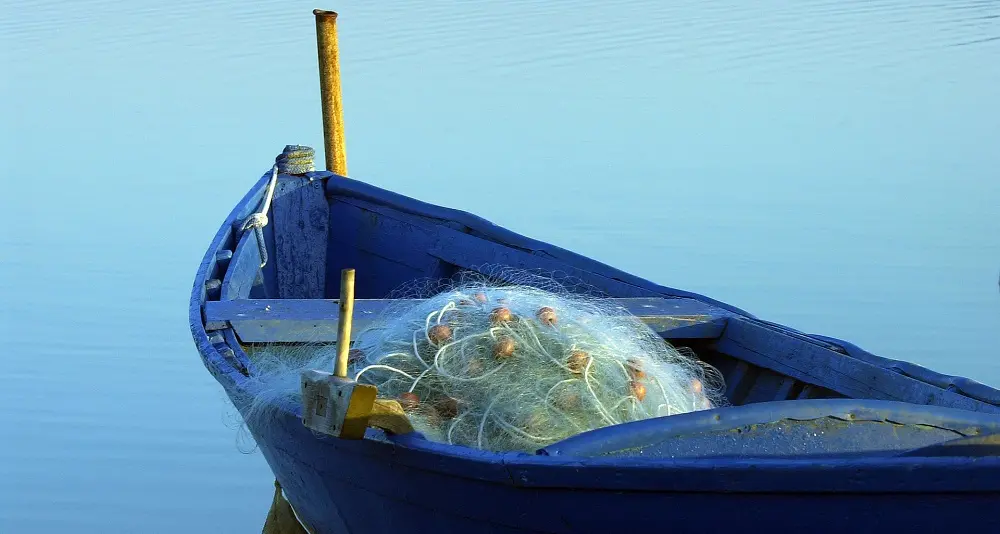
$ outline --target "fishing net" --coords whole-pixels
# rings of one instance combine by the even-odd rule
[[[616,424],[712,408],[724,404],[722,375],[714,368],[700,361],[689,349],[677,350],[638,319],[604,299],[581,296],[548,279],[525,275],[521,283],[501,283],[467,276],[451,283],[433,282],[410,290],[390,307],[353,338],[348,377],[378,387],[379,397],[398,399],[416,429],[430,440],[494,451],[532,451],[581,432]],[[313,345],[293,347],[265,347],[253,356],[264,388],[253,401],[258,411],[280,396],[298,402],[299,370],[310,368],[331,369],[336,346]]]

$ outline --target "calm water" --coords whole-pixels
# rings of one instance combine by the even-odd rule
[[[270,502],[273,478],[259,453],[242,453],[227,400],[201,364],[188,332],[186,306],[194,271],[221,220],[286,143],[322,147],[312,7],[339,9],[350,172],[354,177],[435,203],[468,209],[518,231],[559,244],[668,285],[699,291],[801,329],[846,338],[884,356],[905,359],[1000,386],[1000,293],[1000,175],[1000,1],[718,1],[380,2],[376,6],[287,2],[7,1],[0,2],[0,156],[5,191],[0,196],[0,326],[5,344],[0,380],[0,520],[1,532],[259,532]]]

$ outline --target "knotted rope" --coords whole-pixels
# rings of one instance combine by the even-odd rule
[[[278,174],[289,174],[294,175],[303,174],[314,171],[314,149],[308,146],[296,145],[286,145],[282,153],[275,158],[275,163],[272,167],[272,174],[266,194],[258,211],[248,216],[242,223],[241,230],[245,232],[252,229],[256,235],[261,261],[261,269],[267,264],[268,256],[263,233],[263,229],[269,222],[267,215],[269,211],[277,181]]]

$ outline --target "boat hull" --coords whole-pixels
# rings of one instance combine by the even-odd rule
[[[617,480],[610,488],[559,487],[560,466],[549,469],[530,458],[509,457],[501,464],[472,465],[476,460],[436,456],[373,440],[342,442],[316,437],[292,414],[284,420],[253,431],[261,450],[302,522],[315,533],[430,532],[559,532],[721,532],[754,527],[792,529],[814,532],[882,532],[889,528],[912,532],[942,532],[974,521],[977,530],[985,532],[1000,530],[1000,517],[985,512],[991,504],[1000,503],[1000,493],[989,490],[959,491],[918,487],[936,477],[938,487],[975,485],[975,479],[998,475],[998,463],[989,459],[977,468],[955,459],[945,459],[932,467],[916,468],[913,462],[881,463],[775,464],[762,467],[725,463],[712,467],[684,464],[621,468],[617,477],[604,472],[599,478]],[[693,485],[694,490],[642,490],[651,479],[679,479],[678,486]],[[733,490],[706,487],[726,485],[728,480]],[[443,471],[463,470],[463,475]]]
[[[315,533],[415,531],[420,532],[619,532],[642,531],[698,532],[756,528],[800,528],[815,532],[875,532],[891,527],[916,532],[937,532],[973,523],[978,530],[1000,531],[1000,520],[987,506],[1000,501],[1000,456],[836,458],[581,458],[518,454],[494,454],[399,438],[389,439],[375,431],[360,441],[338,440],[306,430],[296,409],[282,409],[272,418],[246,421],[252,434],[296,514]],[[238,224],[255,210],[267,183],[267,174],[239,202],[213,240],[196,276],[190,309],[191,333],[205,364],[239,409],[245,412],[248,387],[246,361],[232,330],[206,331],[204,309],[215,280],[253,285],[261,257],[240,256]],[[835,356],[837,362],[880,373],[891,365],[896,375],[874,375],[889,378],[908,377],[905,386],[935,387],[935,403],[969,393],[956,401],[995,411],[997,391],[972,381],[943,376],[909,364],[878,359],[848,344],[825,338],[847,348]],[[432,212],[426,206],[346,181],[329,187],[350,188],[353,198],[399,204],[415,217],[458,218],[446,209]],[[695,299],[747,318],[745,312],[703,297],[654,285],[607,269],[600,274],[614,284],[633,283],[644,291]],[[466,218],[462,225],[518,243],[522,251],[538,245],[481,222]],[[577,260],[563,251],[550,248],[541,257]],[[748,388],[747,399],[766,388]],[[786,337],[800,338],[804,335],[784,329]],[[245,281],[236,272],[250,265]],[[788,388],[775,385],[773,390],[788,393]],[[250,254],[257,248],[240,242]],[[596,269],[594,261],[583,266]]]

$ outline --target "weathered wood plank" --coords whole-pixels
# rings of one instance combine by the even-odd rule
[[[790,376],[810,384],[821,386],[850,397],[901,401],[919,404],[930,404],[970,410],[999,413],[1000,408],[908,377],[784,333],[741,318],[731,318],[724,334],[715,345],[715,349],[758,366]]]
[[[443,270],[439,263],[503,278],[505,273],[496,272],[494,268],[499,266],[567,275],[601,292],[621,297],[662,297],[659,293],[620,280],[575,267],[538,251],[525,250],[493,241],[456,229],[457,223],[445,221],[433,221],[375,205],[364,200],[339,198],[331,202],[331,216],[338,220],[331,226],[338,229],[331,237],[331,246],[341,243],[336,249],[338,254],[354,254],[348,247],[353,247],[401,265],[409,266],[425,272],[424,276],[432,276]],[[332,264],[327,276],[337,271]],[[334,281],[328,278],[328,287]]]
[[[788,400],[792,390],[798,382],[793,378],[789,377],[785,377],[785,379],[773,396],[770,400],[775,401],[779,401]]]
[[[748,391],[743,399],[742,404],[749,404],[774,400],[776,394],[783,389],[787,392],[790,388],[795,379],[763,368],[757,375]]]
[[[224,268],[229,266],[228,265],[233,256],[233,251],[226,249],[216,252],[216,260],[218,264]]]
[[[268,300],[240,299],[206,303],[205,310],[206,329],[213,330],[232,326],[244,343],[275,342],[332,342],[337,341],[338,301],[334,299],[286,299]],[[715,309],[697,301],[686,299],[633,298],[611,300],[622,311],[636,316],[663,337],[674,339],[695,337],[712,339],[720,336],[725,328],[726,316],[706,313]],[[356,299],[354,307],[354,327],[358,332],[380,315],[389,304],[401,302],[397,300]]]
[[[261,260],[256,234],[252,230],[243,233],[231,259],[222,284],[221,300],[246,299],[257,281],[260,270]]]
[[[427,252],[447,262],[462,268],[494,276],[499,275],[490,268],[501,266],[524,270],[538,270],[544,272],[562,273],[593,287],[604,293],[621,297],[657,297],[661,296],[654,291],[571,266],[565,262],[547,257],[543,255],[502,245],[488,240],[441,226],[438,232],[438,238],[434,244]]]
[[[221,291],[222,283],[219,279],[214,278],[206,281],[204,286],[207,299],[218,300]]]
[[[339,294],[339,272],[345,268],[355,269],[357,273],[355,293],[358,298],[387,298],[402,284],[416,279],[431,278],[446,278],[451,275],[450,266],[426,252],[435,241],[435,227],[424,227],[358,206],[359,201],[332,199],[329,208],[330,231],[327,266],[326,293],[327,298],[336,298]]]
[[[756,369],[752,367],[747,362],[740,360],[736,364],[730,373],[726,373],[726,386],[725,397],[734,404],[739,405],[746,393],[752,385]]]
[[[271,207],[273,216],[274,256],[278,294],[282,298],[302,299],[323,298],[326,284],[326,261],[329,230],[329,209],[322,180],[310,181],[306,177],[280,175]]]
[[[734,314],[748,316],[752,315],[729,304],[698,294],[656,284],[587,257],[553,245],[515,233],[480,217],[461,211],[430,204],[349,178],[335,179],[326,181],[327,193],[331,198],[346,199],[362,199],[372,204],[376,204],[395,212],[403,212],[414,217],[434,222],[438,225],[459,226],[460,233],[475,234],[493,246],[501,246],[528,251],[536,257],[547,258],[563,266],[559,271],[564,271],[568,268],[585,272],[596,286],[609,281],[617,281],[636,288],[649,290],[652,295],[635,295],[606,291],[615,297],[646,296],[689,298],[702,301]]]
[[[279,298],[277,269],[276,267],[277,261],[273,256],[276,249],[275,242],[275,225],[273,222],[273,205],[272,209],[269,213],[269,217],[272,221],[262,229],[266,250],[271,252],[271,257],[261,270],[260,275],[262,286],[257,290],[265,296],[259,298]]]
[[[817,392],[817,388],[809,384],[805,384],[804,386],[796,397],[796,400],[801,400],[812,399]]]

